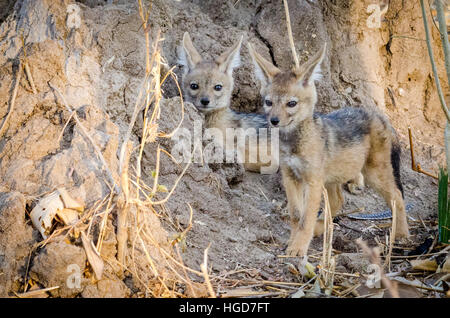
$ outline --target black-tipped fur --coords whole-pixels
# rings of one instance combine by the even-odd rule
[[[391,164],[392,166],[396,184],[398,188],[401,192],[402,194],[403,199],[404,197],[404,192],[401,180],[400,171],[400,165],[401,149],[399,143],[395,142],[392,144],[391,155]]]

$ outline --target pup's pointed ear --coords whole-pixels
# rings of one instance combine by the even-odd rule
[[[196,64],[203,60],[202,59],[202,58],[198,52],[193,45],[190,36],[188,32],[185,32],[183,38],[182,46],[179,52],[179,59],[178,63],[186,68],[184,72],[187,73],[190,69],[194,68]]]
[[[321,77],[320,67],[326,53],[326,42],[323,47],[311,58],[304,64],[294,71],[300,81],[305,86],[312,84],[315,80],[319,80]]]
[[[234,68],[239,66],[240,64],[240,50],[242,42],[243,36],[241,36],[239,40],[230,48],[220,56],[216,59],[216,61],[219,66],[219,70],[231,76]]]
[[[255,73],[256,77],[260,80],[262,86],[265,86],[272,81],[273,77],[277,74],[281,72],[278,68],[258,54],[250,43],[246,43],[251,57],[255,67]]]

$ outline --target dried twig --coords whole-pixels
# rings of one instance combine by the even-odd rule
[[[209,277],[207,267],[207,255],[210,245],[205,249],[204,254],[204,258],[203,262],[200,266],[201,270],[203,274],[204,279],[207,286],[210,297],[215,298],[216,298],[216,295],[212,287]]]
[[[444,138],[446,153],[447,169],[449,169],[450,163],[450,112],[446,104],[439,77],[438,72],[433,53],[432,45],[432,41],[428,25],[428,21],[423,0],[420,0],[420,2],[426,38],[427,47],[436,87],[442,110],[446,116],[447,120],[446,127],[444,133]],[[447,28],[445,18],[444,9],[441,2],[437,0],[436,7],[438,19],[440,28],[439,31],[441,38],[444,51],[445,64],[448,80],[450,86],[450,46],[447,33]]]
[[[389,241],[389,247],[387,257],[386,257],[384,266],[386,267],[387,266],[388,271],[390,271],[391,263],[391,259],[392,251],[395,240],[396,233],[397,217],[397,213],[395,201],[391,201],[392,211],[392,224]]]
[[[292,33],[290,18],[289,10],[287,2],[287,0],[283,0],[285,11],[286,17],[286,21],[288,33],[289,40],[295,65],[295,67],[297,70],[300,66],[298,57],[296,51]]]
[[[87,258],[95,274],[97,280],[101,279],[103,273],[104,265],[103,261],[99,253],[93,243],[83,231],[81,233],[82,243],[86,253]]]
[[[54,290],[59,288],[59,286],[53,286],[55,287],[43,288],[45,289],[34,290],[27,292],[19,294],[15,293],[15,295],[19,298],[25,298],[34,297],[45,293],[49,291]]]
[[[433,175],[432,174],[425,171],[421,168],[420,164],[416,163],[414,153],[414,148],[413,144],[411,128],[409,127],[408,126],[409,141],[410,145],[411,161],[411,166],[412,170],[426,175],[431,177],[437,180],[439,179],[437,176]]]
[[[27,76],[27,77],[33,92],[33,94],[37,94],[37,92],[33,79],[28,63],[26,59],[25,58],[24,65],[25,72]]]
[[[427,46],[428,52],[436,85],[438,94],[442,109],[446,116],[448,123],[450,120],[450,113],[447,107],[441,85],[436,64],[434,58],[434,56],[431,44],[431,37],[428,25],[428,21],[424,5],[423,0],[420,0],[421,10],[422,8],[422,15],[424,24]]]
[[[332,257],[332,250],[333,228],[333,223],[328,195],[327,190],[323,187],[324,207],[324,226],[323,243],[323,247],[322,262],[321,269],[323,269],[322,275],[326,288],[331,292],[333,286],[334,274],[335,261]]]
[[[16,77],[16,81],[13,89],[12,96],[9,109],[7,114],[4,118],[2,123],[0,127],[0,137],[2,137],[3,133],[6,131],[7,123],[10,117],[14,110],[15,102],[19,85],[21,77],[21,71],[22,67],[20,62],[17,72]]]
[[[188,287],[191,292],[192,296],[197,299],[197,295],[194,288],[193,287],[192,282],[189,276],[188,275],[186,268],[183,263],[183,262],[179,249],[178,245],[175,245],[175,249],[177,253],[177,257],[178,257],[180,263],[184,265],[183,266],[182,269],[185,276],[185,278]]]

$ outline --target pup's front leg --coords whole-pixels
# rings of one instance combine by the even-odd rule
[[[294,240],[294,239],[299,228],[299,222],[302,218],[304,209],[299,206],[303,203],[300,199],[299,192],[300,185],[294,180],[284,175],[283,176],[283,184],[286,192],[287,202],[287,206],[290,218],[290,237],[288,241],[288,246],[290,246]]]
[[[314,233],[314,230],[317,219],[317,212],[320,207],[322,183],[317,181],[313,181],[309,182],[303,182],[298,184],[296,196],[297,200],[293,199],[296,204],[296,211],[298,211],[301,216],[296,229],[292,229],[291,238],[287,250],[287,254],[293,256],[306,256],[311,241]]]

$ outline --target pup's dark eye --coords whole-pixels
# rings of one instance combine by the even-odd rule
[[[220,91],[222,89],[222,85],[218,84],[219,85],[215,85],[214,88],[216,91]]]
[[[272,101],[268,100],[265,100],[265,102],[266,106],[270,106],[268,107],[272,106]]]
[[[192,83],[191,82],[190,87],[192,90],[197,90],[199,88],[198,84],[194,83]]]
[[[297,101],[289,101],[287,104],[288,107],[295,107],[297,105]]]

